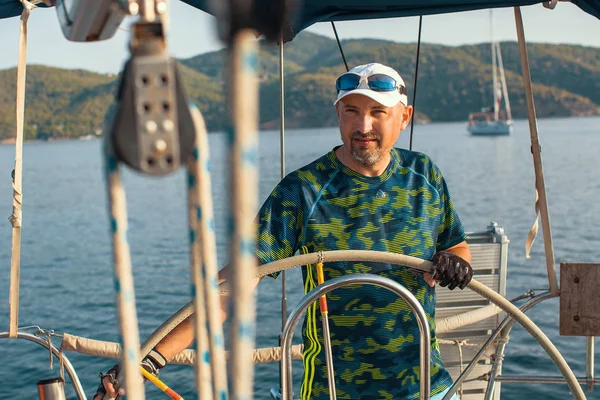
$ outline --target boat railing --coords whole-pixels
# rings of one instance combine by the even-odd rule
[[[294,331],[300,319],[308,307],[324,295],[340,287],[352,284],[366,284],[381,287],[389,290],[403,298],[416,316],[420,332],[420,400],[430,399],[430,335],[429,326],[425,312],[419,302],[409,290],[400,284],[390,279],[371,274],[354,274],[331,279],[325,282],[308,292],[291,313],[285,325],[282,335],[282,362],[281,385],[283,400],[292,400],[292,352],[291,345]],[[332,375],[328,379],[336,379]]]
[[[21,339],[33,342],[47,349],[50,353],[50,367],[52,364],[53,356],[57,358],[60,362],[60,379],[65,383],[63,370],[66,370],[72,383],[74,389],[79,399],[85,400],[86,398],[82,385],[74,368],[67,356],[50,341],[53,332],[44,331],[38,327],[37,331],[33,334],[21,331],[17,332],[16,338],[12,338],[8,332],[0,332],[0,339],[10,338],[13,339]],[[41,337],[46,335],[46,338]]]

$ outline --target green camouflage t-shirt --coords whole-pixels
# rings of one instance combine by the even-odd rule
[[[436,251],[447,249],[465,240],[464,230],[455,210],[442,174],[434,163],[424,154],[400,149],[391,149],[391,162],[383,174],[377,177],[366,177],[342,165],[335,156],[334,149],[312,163],[289,174],[276,187],[261,208],[258,219],[257,255],[262,264],[292,256],[297,252],[314,252],[332,250],[371,250],[392,252],[429,260]],[[386,289],[367,285],[353,285],[338,289],[327,295],[337,398],[342,399],[412,399],[419,397],[419,332],[417,322],[405,301]],[[437,394],[450,386],[452,381],[441,360],[435,330],[435,288],[428,287],[422,276],[411,273],[408,268],[381,263],[330,262],[324,261],[325,280],[353,273],[371,273],[392,279],[409,289],[424,307],[431,329],[431,395]],[[317,302],[309,308],[303,325],[304,355],[304,376],[300,393],[301,399],[329,399],[327,375],[321,325],[321,314]],[[315,266],[303,267],[304,288],[307,293],[317,285]]]

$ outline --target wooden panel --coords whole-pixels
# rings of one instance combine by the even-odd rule
[[[598,288],[600,284],[600,264],[590,263],[560,263],[560,334],[574,336],[600,336],[600,296],[598,296]]]

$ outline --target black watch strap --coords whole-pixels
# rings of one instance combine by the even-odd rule
[[[149,360],[156,366],[157,369],[161,369],[165,367],[167,363],[166,359],[161,353],[154,349],[152,349],[145,358]]]

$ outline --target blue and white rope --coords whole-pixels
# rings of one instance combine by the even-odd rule
[[[198,392],[202,399],[226,400],[228,396],[227,391],[227,375],[223,334],[220,311],[220,302],[217,287],[217,277],[216,240],[209,163],[208,139],[204,120],[199,110],[193,104],[190,108],[194,122],[196,135],[193,157],[188,163],[188,195],[191,247],[192,275],[192,288],[195,295],[195,302],[196,328],[197,332],[196,339],[200,344],[197,349],[196,367],[199,375],[198,386]],[[212,376],[213,386],[207,381]]]
[[[145,397],[142,378],[139,372],[140,352],[139,332],[134,290],[130,250],[127,238],[127,213],[125,192],[120,177],[117,160],[106,141],[105,146],[105,170],[108,194],[111,236],[113,245],[114,269],[114,282],[122,347],[122,372],[125,378],[125,387],[128,400],[143,400]]]
[[[234,130],[231,135],[230,161],[231,165],[231,204],[230,209],[232,213],[231,254],[231,268],[232,294],[230,305],[232,319],[231,328],[231,340],[232,346],[230,363],[231,395],[234,400],[247,400],[253,397],[253,366],[252,359],[255,337],[255,297],[252,283],[255,279],[257,265],[254,253],[256,233],[253,220],[257,209],[258,167],[258,135],[257,131],[258,99],[257,60],[257,41],[252,31],[246,30],[238,33],[234,39],[231,49],[230,60],[230,98],[232,106]]]

